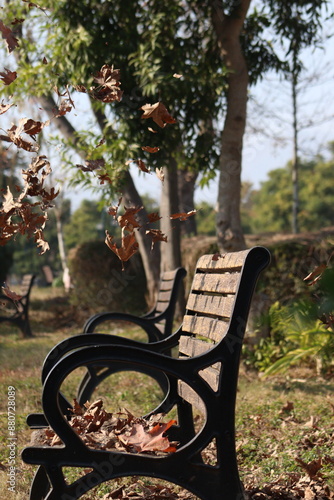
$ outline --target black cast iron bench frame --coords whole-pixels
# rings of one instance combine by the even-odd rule
[[[45,420],[65,444],[60,447],[37,446],[25,448],[22,453],[23,460],[27,463],[39,465],[31,490],[30,500],[65,500],[76,499],[96,485],[117,477],[138,475],[158,477],[177,484],[187,489],[204,500],[242,500],[243,488],[239,478],[235,446],[235,406],[240,355],[250,304],[259,273],[268,265],[270,258],[269,253],[264,247],[255,247],[250,250],[228,254],[219,257],[203,256],[198,262],[182,326],[176,333],[161,341],[144,344],[127,339],[97,334],[76,336],[62,342],[52,350],[46,359],[43,370],[43,388],[42,403]],[[68,423],[70,416],[66,411],[66,402],[61,395],[60,389],[63,381],[72,371],[81,366],[106,366],[112,363],[123,370],[162,371],[169,386],[163,402],[154,411],[168,413],[176,404],[178,415],[178,425],[171,428],[168,433],[169,438],[180,442],[177,452],[161,457],[90,449],[81,440]],[[89,468],[93,469],[71,484],[66,483],[62,470],[64,466]],[[217,460],[213,466],[203,460],[202,452],[212,441],[216,444]],[[205,413],[205,423],[197,433],[194,428],[193,407]],[[180,358],[173,358],[164,354],[173,345],[179,345]]]
[[[31,337],[32,335],[29,318],[30,293],[36,276],[32,274],[27,274],[23,276],[21,284],[21,298],[15,301],[4,294],[0,294],[0,301],[6,305],[7,302],[12,308],[15,307],[14,311],[12,315],[4,316],[0,316],[0,322],[10,322],[14,324],[21,329],[22,333],[24,337]]]

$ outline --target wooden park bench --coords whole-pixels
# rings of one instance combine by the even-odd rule
[[[0,301],[3,305],[1,312],[2,316],[0,316],[0,322],[11,322],[20,328],[24,337],[30,337],[32,334],[29,319],[29,315],[30,293],[36,276],[31,274],[27,274],[22,277],[20,295],[21,299],[14,300],[4,294],[0,294]]]
[[[77,499],[97,485],[115,478],[126,476],[148,476],[166,480],[185,488],[203,500],[243,500],[243,489],[239,476],[235,446],[235,406],[240,355],[250,304],[259,273],[268,265],[270,258],[269,253],[264,247],[255,247],[249,250],[217,256],[207,255],[200,258],[197,264],[182,326],[177,332],[162,340],[145,344],[120,337],[95,333],[72,337],[58,344],[47,356],[42,373],[43,387],[42,402],[44,419],[63,442],[61,446],[31,446],[24,449],[21,455],[25,463],[39,465],[31,489],[30,500],[64,500]],[[176,452],[157,455],[96,449],[88,447],[69,424],[72,412],[68,410],[69,405],[60,391],[63,382],[70,373],[82,366],[108,366],[112,364],[123,369],[145,371],[157,370],[164,374],[168,383],[168,390],[162,402],[152,413],[168,413],[172,408],[177,407],[178,423],[168,430],[168,437],[179,442]],[[83,467],[83,475],[70,484],[66,482],[62,467]],[[207,463],[202,452],[211,444],[216,447],[216,464]],[[204,423],[200,429],[195,429],[193,409],[204,413]],[[163,353],[177,344],[179,348],[179,357],[175,358]]]
[[[186,276],[187,272],[184,268],[180,267],[173,270],[162,273],[160,280],[156,303],[150,311],[141,316],[136,316],[128,313],[110,312],[105,312],[96,314],[90,317],[86,322],[83,329],[83,333],[94,333],[98,327],[99,332],[106,330],[107,333],[112,333],[115,321],[126,321],[137,325],[146,333],[148,342],[155,342],[171,336],[176,306],[179,296],[182,279]],[[100,382],[115,372],[114,366],[104,367],[99,367],[89,366],[86,373],[79,386],[77,397],[80,404],[83,404],[90,399],[93,392]],[[155,378],[164,390],[166,386],[165,378],[158,373]],[[170,355],[170,351],[165,353]],[[116,370],[119,371],[119,366]]]

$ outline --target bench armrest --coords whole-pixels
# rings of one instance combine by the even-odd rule
[[[110,312],[105,312],[96,314],[88,319],[84,326],[83,330],[83,334],[92,333],[97,329],[97,327],[101,324],[108,321],[126,321],[134,324],[141,327],[144,330],[148,337],[148,342],[155,342],[161,340],[163,336],[161,332],[154,324],[163,319],[160,315],[155,318],[144,317],[140,317],[130,314],[126,313]]]
[[[94,346],[98,344],[108,346],[113,345],[117,346],[119,345],[133,347],[138,347],[150,351],[163,353],[178,345],[179,338],[182,332],[180,327],[179,330],[166,339],[157,342],[145,343],[127,338],[109,334],[100,334],[98,333],[74,336],[64,340],[59,343],[49,352],[44,361],[42,370],[41,379],[43,384],[49,372],[60,359],[71,352],[79,348]]]

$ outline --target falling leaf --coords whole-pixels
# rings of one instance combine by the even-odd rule
[[[148,146],[144,146],[142,147],[141,148],[141,149],[147,152],[151,153],[155,153],[159,151],[161,149],[158,147],[152,147]]]
[[[32,119],[24,119],[23,130],[26,134],[33,136],[41,132],[45,124],[39,121],[36,121]]]
[[[134,232],[122,236],[121,247],[117,247],[117,245],[112,242],[113,238],[106,229],[106,237],[105,242],[110,250],[112,250],[122,262],[125,262],[131,258],[138,250],[139,246],[136,239]]]
[[[100,147],[102,145],[106,142],[106,138],[103,136],[100,140],[95,147],[96,148]]]
[[[90,89],[92,93],[92,97],[103,102],[108,103],[116,101],[120,101],[122,97],[123,91],[120,90],[120,69],[114,69],[113,66],[105,65],[96,73],[94,77],[94,81],[99,84],[99,87],[93,87]]]
[[[138,166],[140,170],[146,173],[151,173],[151,172],[146,166],[144,162],[140,159],[136,160],[135,161],[135,162]]]
[[[25,19],[23,18],[15,18],[11,23],[11,25],[23,24],[21,23],[23,23]]]
[[[315,267],[313,271],[304,278],[304,281],[308,281],[311,280],[311,282],[306,284],[309,286],[310,286],[316,283],[321,277],[327,266],[326,264],[320,264],[320,265]]]
[[[0,104],[0,115],[6,112],[9,108],[13,106],[13,102],[12,104],[4,104],[3,100]]]
[[[22,0],[23,2],[28,3],[28,7],[31,8],[35,7],[36,8],[37,8],[43,12],[47,11],[45,10],[47,9],[40,6],[41,5],[28,1],[30,0]]]
[[[150,127],[148,127],[148,131],[150,131],[152,133],[157,133],[157,131]]]
[[[153,223],[156,222],[162,218],[159,214],[160,213],[155,212],[153,213],[148,214],[149,223]]]
[[[164,174],[162,166],[159,170],[159,168],[156,168],[156,174],[159,180],[161,180],[162,184],[164,181]]]
[[[174,72],[173,77],[178,79],[182,77],[183,75],[175,73]]]
[[[124,214],[119,216],[117,220],[121,228],[123,228],[127,230],[128,231],[133,231],[133,229],[141,227],[135,216],[139,211],[143,209],[143,207],[131,207],[127,208],[125,207],[124,206],[125,210]]]
[[[171,116],[162,102],[158,102],[152,105],[150,104],[146,104],[140,108],[144,112],[141,118],[144,119],[152,118],[155,123],[163,129],[167,124],[173,124],[177,121]]]
[[[161,230],[155,229],[151,229],[146,231],[146,234],[151,236],[152,238],[152,242],[151,249],[153,249],[155,243],[159,242],[157,241],[162,241],[167,242],[167,236],[162,233]]]
[[[46,251],[50,250],[49,244],[48,243],[44,238],[43,232],[40,230],[39,229],[36,233],[35,237],[35,241],[40,249],[40,255],[43,255]]]
[[[106,182],[110,184],[112,184],[112,180],[108,174],[106,173],[104,174],[98,175],[98,179],[100,180],[100,185],[102,185]]]
[[[72,106],[69,101],[68,99],[64,99],[60,104],[56,112],[55,117],[55,118],[63,116],[72,110]]]
[[[188,219],[191,216],[195,215],[197,211],[195,210],[193,210],[186,213],[184,212],[182,213],[178,213],[170,215],[170,219],[174,220],[175,219],[179,219],[180,221],[184,221]]]
[[[14,35],[11,29],[4,25],[4,24],[0,18],[0,30],[4,39],[6,43],[8,52],[11,53],[19,44],[18,40]]]
[[[102,168],[105,166],[105,160],[103,159],[99,159],[97,160],[87,160],[86,162],[86,166],[85,166],[78,164],[76,166],[85,172],[92,171]]]
[[[8,70],[7,68],[4,68],[5,71],[4,72],[0,72],[0,77],[3,81],[3,83],[7,86],[11,84],[17,77],[17,72]]]

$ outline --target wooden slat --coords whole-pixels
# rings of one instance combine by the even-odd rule
[[[204,270],[202,271],[219,269],[232,270],[237,270],[241,269],[249,250],[244,250],[246,251],[235,252],[227,254],[221,254],[223,255],[217,259],[219,260],[213,260],[213,255],[205,255],[201,257],[198,261],[196,266],[197,270]]]
[[[212,348],[215,344],[208,342],[202,341],[193,337],[187,336],[181,336],[179,343],[179,352],[188,356],[191,357],[203,354]]]
[[[162,281],[160,284],[159,290],[162,291],[168,291],[172,290],[174,282],[174,280],[169,280],[167,281]]]
[[[215,366],[205,368],[205,369],[200,371],[199,374],[210,386],[214,391],[217,391],[219,386],[219,382],[221,363],[216,363]]]
[[[171,271],[167,271],[162,274],[162,281],[165,280],[173,280],[175,278],[176,272],[175,270]]]
[[[193,311],[199,313],[209,314],[217,316],[226,318],[230,318],[233,308],[235,298],[234,296],[230,297],[205,295],[190,294],[188,300],[186,308],[189,311]]]
[[[206,292],[231,294],[236,292],[237,288],[240,278],[240,274],[236,273],[232,274],[227,273],[225,274],[196,274],[193,281],[192,286],[192,290]]]
[[[185,315],[182,326],[183,331],[203,336],[212,340],[218,342],[226,335],[228,328],[229,323],[221,320],[205,317]]]
[[[178,392],[181,397],[197,408],[197,409],[203,413],[205,413],[205,406],[201,399],[193,389],[182,381],[180,379],[178,382]]]
[[[158,294],[157,301],[165,302],[169,302],[170,300],[171,295],[171,291],[160,291]]]

